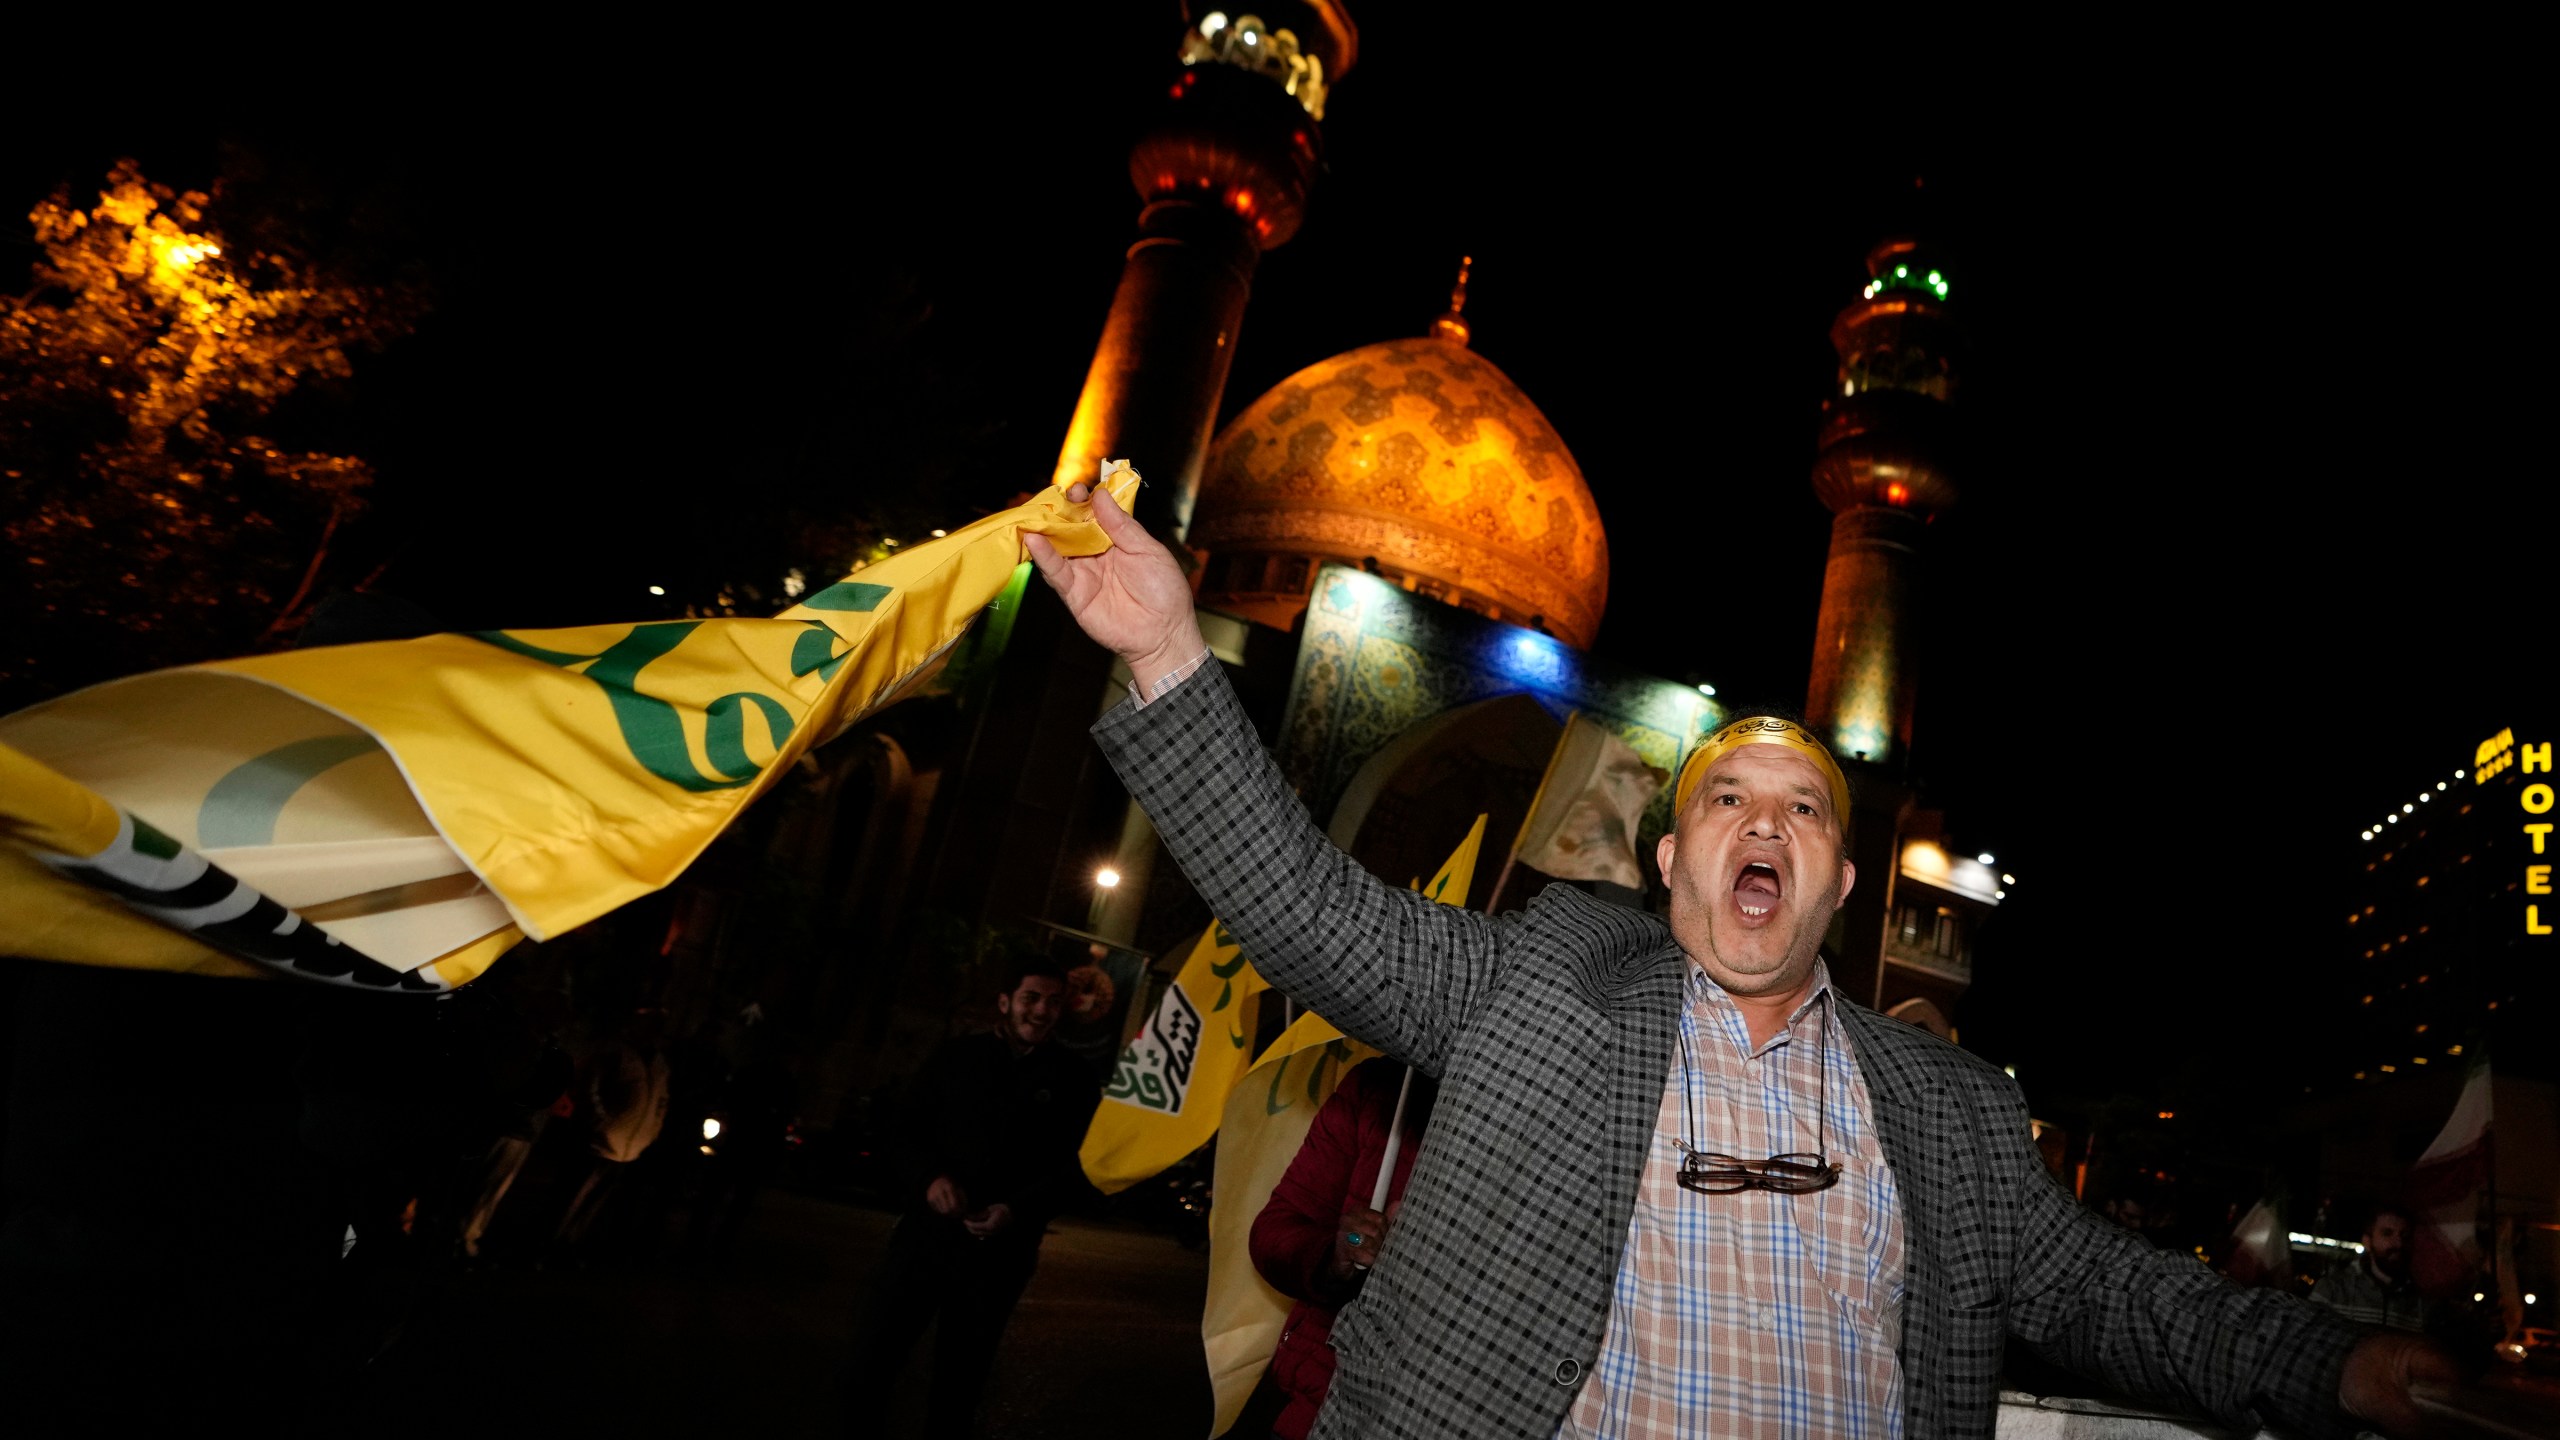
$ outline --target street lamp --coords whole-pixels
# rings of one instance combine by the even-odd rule
[[[1096,871],[1093,882],[1100,888],[1107,890],[1116,888],[1121,882],[1122,876],[1115,868],[1104,866]]]

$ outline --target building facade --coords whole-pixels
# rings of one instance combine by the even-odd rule
[[[2334,979],[2312,1011],[2317,1021],[2293,1127],[2312,1146],[2318,1198],[2347,1230],[2374,1202],[2416,1202],[2454,1232],[2476,1222],[2472,1245],[2511,1327],[2560,1328],[2560,1078],[2560,1049],[2549,1041],[2560,1002],[2560,897],[2554,895],[2556,751],[2560,725],[2539,719],[2501,728],[2378,796],[2343,857],[2342,905],[2325,946]],[[2485,1065],[2489,1161],[2476,1189],[2435,1195],[2413,1169],[2432,1146],[2464,1129],[2456,1120],[2469,1085]]]

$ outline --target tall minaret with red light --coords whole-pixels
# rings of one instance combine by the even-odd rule
[[[1321,161],[1320,122],[1329,86],[1349,71],[1356,55],[1357,33],[1340,0],[1268,0],[1256,16],[1209,9],[1189,23],[1164,102],[1130,151],[1128,175],[1141,200],[1138,228],[1058,461],[1056,484],[1092,479],[1102,458],[1128,458],[1152,484],[1138,518],[1170,540],[1184,536],[1259,255],[1288,241],[1301,222]]]
[[[1907,764],[1915,699],[1914,592],[1921,536],[1934,517],[1957,502],[1950,449],[1950,406],[1956,393],[1958,336],[1948,311],[1949,279],[1941,264],[1912,239],[1888,239],[1867,255],[1868,282],[1831,326],[1830,339],[1839,357],[1838,392],[1826,401],[1812,480],[1817,495],[1834,514],[1806,708],[1808,719],[1841,756],[1898,772]]]

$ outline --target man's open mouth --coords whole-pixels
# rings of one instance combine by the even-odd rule
[[[1736,878],[1733,889],[1736,901],[1742,912],[1748,918],[1762,918],[1774,912],[1782,892],[1781,881],[1775,869],[1765,862],[1753,862],[1744,866]]]

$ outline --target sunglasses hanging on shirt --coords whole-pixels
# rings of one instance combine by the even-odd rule
[[[1778,1154],[1756,1162],[1693,1148],[1685,1138],[1677,1142],[1684,1156],[1676,1181],[1682,1188],[1702,1194],[1725,1194],[1758,1189],[1787,1195],[1822,1191],[1837,1183],[1843,1168],[1827,1160],[1827,1063],[1829,1008],[1824,1006],[1818,1065],[1817,1152]],[[1683,1068],[1681,1079],[1684,1117],[1690,1135],[1700,1134],[1692,1107],[1691,1080],[1695,1069],[1685,1023],[1679,1030]]]

